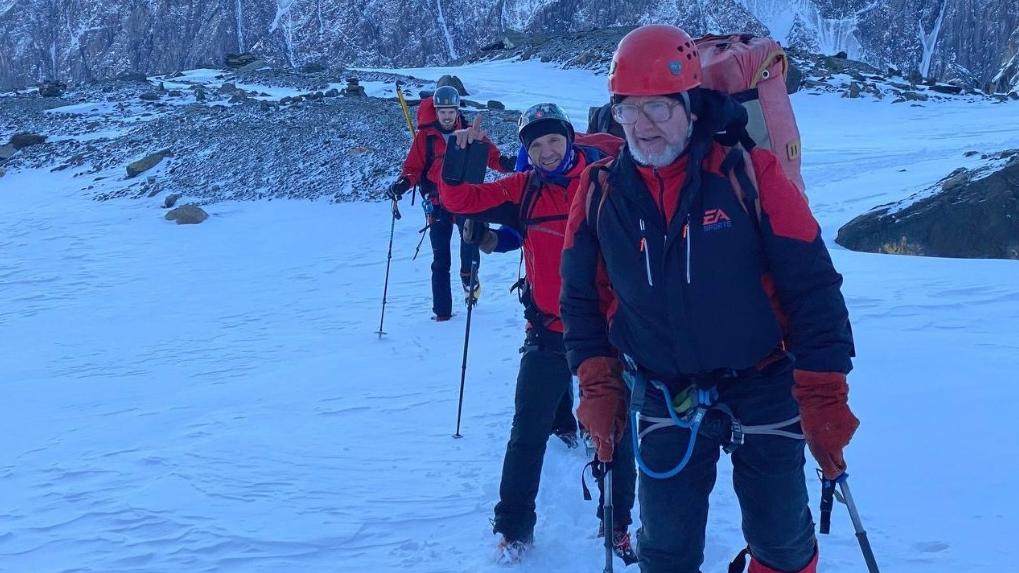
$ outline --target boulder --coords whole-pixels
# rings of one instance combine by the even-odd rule
[[[174,193],[167,196],[164,200],[163,208],[173,208],[174,206],[181,196],[182,195],[178,193]]]
[[[188,204],[173,209],[165,214],[165,220],[175,221],[178,225],[183,224],[198,224],[207,219],[209,215],[202,209],[196,205]]]
[[[790,63],[786,77],[786,85],[787,93],[790,94],[796,93],[800,88],[803,78],[803,74],[799,67],[790,62]]]
[[[364,87],[356,84],[349,84],[344,90],[344,95],[348,96],[361,97],[367,97],[367,95]]]
[[[129,178],[134,177],[156,166],[165,158],[173,155],[171,149],[165,149],[149,155],[144,158],[129,164],[126,169]]]
[[[301,72],[311,74],[324,72],[327,68],[323,64],[316,62],[311,62],[302,66],[300,69]]]
[[[955,85],[947,84],[933,84],[929,89],[936,92],[946,94],[953,95],[957,95],[961,93],[964,87]]]
[[[238,72],[244,73],[256,71],[266,67],[269,65],[265,60],[257,59],[245,65],[238,68],[237,69]]]
[[[154,92],[146,92],[139,95],[139,99],[146,101],[157,101],[161,99],[160,93]]]
[[[451,86],[457,89],[458,93],[462,96],[470,95],[459,78],[454,75],[442,75],[436,83],[436,87]]]
[[[928,101],[930,97],[925,94],[917,92],[909,91],[905,91],[898,95],[906,101]]]
[[[116,80],[125,82],[148,83],[148,78],[144,73],[137,71],[124,71],[115,77]]]
[[[506,110],[505,106],[502,102],[495,100],[488,100],[487,105],[488,110]]]
[[[67,85],[61,82],[49,80],[41,82],[38,86],[38,92],[43,97],[61,97],[67,88]]]
[[[229,68],[235,69],[243,67],[258,60],[257,56],[249,53],[229,53],[225,55],[224,64]]]
[[[942,181],[934,194],[901,208],[894,205],[883,206],[854,219],[839,230],[836,242],[850,249],[869,252],[943,257],[1019,259],[1019,150],[1003,166],[976,171],[961,169],[954,171]]]
[[[17,133],[10,138],[9,143],[15,151],[28,147],[45,143],[47,137],[45,136],[31,133]]]

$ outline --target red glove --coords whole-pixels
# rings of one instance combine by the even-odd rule
[[[622,366],[619,360],[613,357],[591,357],[584,361],[577,370],[580,382],[581,398],[577,412],[578,418],[590,433],[597,450],[598,460],[611,463],[615,444],[622,438],[627,422],[626,386],[622,380]]]
[[[825,478],[833,480],[840,476],[846,468],[843,451],[859,425],[859,421],[850,410],[848,404],[848,387],[845,374],[834,372],[819,372],[794,370],[795,384],[792,392],[799,404],[802,428],[808,445],[812,454],[820,466]]]

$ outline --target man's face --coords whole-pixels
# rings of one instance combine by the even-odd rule
[[[438,120],[442,128],[448,130],[454,127],[457,117],[457,108],[453,108],[451,107],[447,108],[436,108]]]
[[[634,123],[621,123],[632,154],[637,161],[646,165],[658,167],[666,166],[676,160],[686,147],[690,131],[691,121],[681,103],[675,99],[663,96],[629,96],[621,102],[621,106],[635,106],[637,111]],[[634,108],[630,107],[626,110],[632,115]]]
[[[566,154],[568,143],[567,138],[560,134],[552,133],[539,137],[532,141],[527,151],[531,164],[539,167],[547,171],[551,171],[557,168]]]

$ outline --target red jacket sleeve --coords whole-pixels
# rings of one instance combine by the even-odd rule
[[[818,372],[848,373],[852,367],[851,358],[855,353],[848,311],[841,291],[842,277],[835,269],[817,224],[804,197],[786,176],[776,157],[769,151],[758,148],[752,151],[751,159],[757,179],[762,211],[761,232],[764,249],[782,308],[788,318],[787,342],[790,350],[796,357],[797,369]]]
[[[501,161],[501,152],[495,144],[486,138],[486,142],[489,146],[488,153],[488,166],[489,168],[501,173],[512,173],[512,170],[507,171],[502,168]]]
[[[438,178],[439,184],[440,201],[445,208],[454,213],[464,215],[471,215],[486,212],[506,204],[519,204],[528,178],[528,173],[516,173],[492,182],[477,184],[448,185],[441,177]]]
[[[562,289],[560,295],[560,313],[564,326],[564,341],[570,367],[575,372],[586,359],[597,356],[618,356],[609,339],[609,322],[617,304],[607,276],[596,232],[587,219],[589,197],[593,185],[589,177],[592,171],[589,166],[582,175],[570,210],[560,269],[562,281]]]
[[[423,131],[418,131],[415,135],[411,147],[405,160],[403,166],[401,173],[401,177],[406,177],[410,182],[411,186],[417,185],[426,174],[423,173],[426,161],[426,139],[429,135]]]

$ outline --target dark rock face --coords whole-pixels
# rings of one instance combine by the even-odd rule
[[[1019,150],[996,155],[1005,165],[995,170],[957,170],[940,182],[940,189],[932,196],[920,200],[901,210],[895,210],[895,206],[885,206],[858,217],[839,230],[836,242],[850,249],[869,252],[943,257],[1019,259]]]
[[[521,47],[520,34],[551,39],[584,29],[595,35],[604,29],[654,22],[681,25],[693,34],[744,32],[773,35],[785,45],[833,54],[839,52],[884,68],[886,64],[943,79],[970,77],[982,87],[1013,62],[1016,51],[1009,39],[1019,27],[1019,1],[1002,0],[718,0],[708,3],[677,3],[667,0],[429,0],[425,11],[421,3],[392,0],[161,0],[58,3],[51,0],[6,0],[0,3],[0,88],[28,86],[46,77],[75,82],[112,77],[122,73],[164,73],[226,61],[230,67],[262,66],[260,59],[270,66],[295,68],[331,60],[366,65],[422,65],[453,61],[483,47],[492,50],[513,50]],[[579,67],[602,65],[602,52],[577,48],[566,58]],[[931,37],[926,46],[920,32]]]

